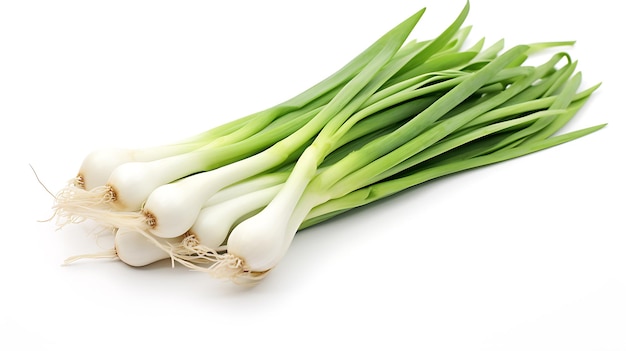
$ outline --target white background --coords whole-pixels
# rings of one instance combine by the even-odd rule
[[[423,7],[429,8],[411,38],[428,39],[443,30],[457,15],[465,1],[227,1],[0,1],[0,130],[3,170],[1,253],[0,349],[25,350],[37,346],[61,350],[140,349],[279,349],[302,350],[339,349],[506,350],[626,350],[626,227],[624,223],[624,112],[623,19],[615,1],[580,2],[532,0],[511,2],[474,0],[467,24],[473,26],[471,42],[485,36],[489,44],[505,37],[507,45],[556,40],[578,40],[571,52],[584,76],[584,88],[601,81],[603,85],[567,129],[575,129],[608,122],[608,127],[593,135],[531,156],[428,183],[392,199],[298,234],[286,258],[260,285],[248,290],[166,262],[142,269],[131,268],[116,260],[86,260],[62,267],[65,257],[109,248],[106,239],[98,242],[80,226],[55,231],[54,223],[37,222],[50,216],[53,200],[36,181],[29,163],[51,191],[58,191],[75,174],[83,157],[98,146],[150,146],[176,140],[285,100],[333,72],[393,26]]]

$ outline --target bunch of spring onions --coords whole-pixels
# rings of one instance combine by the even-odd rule
[[[605,126],[600,125],[563,134],[558,133],[585,103],[598,86],[580,91],[581,75],[569,55],[554,48],[569,46],[573,42],[550,42],[515,46],[506,50],[502,40],[486,48],[484,39],[468,46],[469,27],[462,26],[470,9],[468,3],[453,23],[436,37],[422,42],[407,39],[424,13],[423,9],[396,26],[334,74],[286,102],[220,126],[174,144],[135,150],[120,149],[95,151],[86,157],[77,176],[56,197],[54,212],[60,226],[90,219],[115,231],[115,248],[99,256],[117,257],[131,266],[142,266],[164,259],[235,281],[255,281],[265,276],[285,255],[297,231],[348,211],[442,176],[515,158],[579,138]],[[536,65],[528,63],[530,56],[554,50]]]

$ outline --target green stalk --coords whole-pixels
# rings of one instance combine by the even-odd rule
[[[524,140],[523,143],[529,143],[538,139],[543,139],[548,136],[561,127],[558,123],[555,128],[545,130],[545,128],[553,122],[554,118],[537,120],[532,126],[511,136],[508,138],[503,140],[498,144],[493,146],[494,149],[499,149],[505,145],[510,144],[514,141],[519,140],[528,136],[528,139]],[[576,74],[565,86],[563,90],[556,98],[549,108],[550,109],[561,109],[569,105],[573,99],[578,88],[581,82],[581,74]],[[484,153],[490,153],[492,149],[487,149]]]
[[[498,108],[488,112],[469,122],[459,133],[463,133],[467,129],[472,128],[476,126],[480,126],[495,122],[511,116],[515,116],[547,108],[553,104],[556,99],[556,96],[550,96],[533,100],[521,102],[511,105],[508,102],[502,105]],[[600,85],[597,85],[593,87],[580,92],[575,95],[573,101],[583,100],[591,95]]]
[[[400,147],[409,140],[413,139],[446,113],[470,96],[500,71],[527,50],[527,46],[518,46],[506,52],[488,64],[482,69],[472,74],[469,79],[465,79],[421,113],[393,133],[369,144],[357,152],[351,154],[315,178],[311,183],[312,191],[324,191],[349,174],[369,164],[381,156]]]
[[[221,127],[213,133],[223,137],[231,142],[243,140],[261,130],[278,118],[288,113],[302,108],[308,104],[335,89],[344,86],[360,73],[379,53],[388,44],[383,40],[378,40],[332,75],[292,98],[268,109],[253,114],[244,118],[240,121],[231,122],[227,125]],[[423,9],[417,14],[418,19],[424,13],[425,9]],[[232,131],[232,133],[225,135],[224,131]]]
[[[425,169],[420,169],[403,177],[381,182],[358,190],[336,199],[331,200],[314,208],[299,229],[303,229],[330,219],[351,209],[369,204],[425,182],[448,175],[501,162],[523,156],[559,145],[582,137],[602,129],[606,124],[594,126],[509,149],[498,151],[491,154],[472,158],[444,162]]]
[[[398,72],[400,74],[404,74],[406,70],[410,70],[423,64],[434,55],[439,52],[458,34],[459,30],[466,19],[469,12],[470,6],[468,1],[456,19],[436,38],[431,41],[416,55],[407,63],[403,69]]]

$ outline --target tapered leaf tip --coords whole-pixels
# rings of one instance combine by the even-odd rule
[[[423,8],[399,24],[387,33],[381,40],[386,40],[393,37],[397,36],[401,36],[406,40],[417,24],[425,12],[426,8]]]
[[[422,9],[418,11],[402,23],[405,24],[405,23],[410,25],[412,25],[410,26],[415,27],[424,14],[426,10],[426,8],[422,8]]]

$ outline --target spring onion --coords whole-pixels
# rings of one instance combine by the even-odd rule
[[[297,232],[351,210],[443,176],[516,158],[577,139],[603,128],[603,124],[563,134],[558,134],[599,86],[580,91],[582,74],[576,71],[577,63],[565,52],[557,52],[540,64],[531,64],[529,59],[549,49],[568,46],[574,42],[549,42],[519,45],[504,50],[503,39],[486,48],[484,39],[467,46],[470,27],[462,27],[470,9],[468,2],[453,22],[435,38],[419,42],[407,40],[424,13],[422,9],[380,37],[377,41],[333,75],[284,103],[220,126],[178,143],[139,150],[114,149],[94,152],[85,159],[77,177],[57,195],[54,210],[61,226],[90,219],[115,231],[115,253],[103,253],[100,257],[117,257],[131,266],[142,266],[167,258],[191,268],[236,281],[258,281],[284,258]]]

